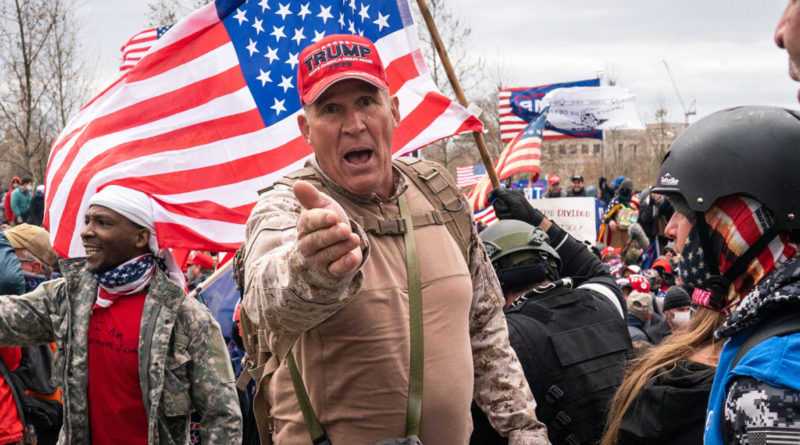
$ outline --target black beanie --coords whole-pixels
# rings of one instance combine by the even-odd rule
[[[692,302],[690,297],[686,291],[681,287],[676,285],[669,288],[666,292],[664,300],[663,309],[664,311],[681,307],[690,306]]]

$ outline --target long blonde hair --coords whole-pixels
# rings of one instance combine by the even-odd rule
[[[648,381],[655,377],[660,368],[674,365],[679,359],[687,359],[696,351],[703,347],[715,343],[713,332],[725,321],[725,314],[703,307],[699,307],[691,319],[686,329],[671,335],[664,340],[661,344],[646,351],[642,357],[633,361],[625,378],[618,389],[611,403],[605,433],[599,445],[616,445],[618,441],[619,428],[624,415],[639,394],[641,390]]]

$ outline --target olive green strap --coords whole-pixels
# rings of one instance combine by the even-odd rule
[[[400,214],[406,225],[411,230],[405,230],[404,235],[408,281],[410,333],[410,360],[409,393],[407,408],[406,431],[406,436],[419,434],[421,413],[424,355],[421,284],[419,264],[411,216],[405,195],[399,195],[398,200]],[[312,441],[316,445],[331,444],[313,409],[301,376],[295,362],[291,348],[286,357],[287,363],[303,417],[309,431]]]
[[[304,384],[296,364],[291,348],[286,357],[287,363],[292,380],[293,385],[303,417],[309,431],[312,441],[314,445],[330,444],[330,441],[324,429],[320,423],[313,409]]]
[[[422,311],[421,282],[419,264],[411,215],[404,193],[397,198],[401,217],[405,220],[407,229],[404,234],[404,238],[406,250],[406,260],[408,280],[410,332],[410,351],[409,392],[407,409],[406,436],[419,434],[422,398],[424,353]]]

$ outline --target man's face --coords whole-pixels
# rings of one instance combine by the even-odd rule
[[[572,180],[572,190],[575,192],[579,192],[583,189],[584,185],[583,181],[579,180]]]
[[[550,184],[549,189],[550,190],[552,194],[560,193],[560,182],[555,182]]]
[[[683,315],[690,312],[690,306],[684,306],[676,308],[663,311],[664,312],[669,324],[671,329],[674,330],[679,326],[674,322],[676,313],[680,313]]]
[[[674,248],[676,253],[681,253],[684,246],[688,238],[689,233],[693,226],[693,225],[684,215],[677,211],[673,213],[673,214],[664,231],[666,236],[674,241]]]
[[[389,97],[387,92],[361,80],[349,79],[334,83],[313,103],[306,107],[306,113],[298,116],[298,124],[304,138],[312,147],[320,167],[332,180],[350,192],[361,195],[377,194],[382,200],[390,197],[393,191],[391,160],[391,147],[393,134],[400,121],[397,97]]]
[[[775,41],[778,46],[787,50],[789,57],[789,76],[796,81],[800,81],[800,0],[789,0],[789,1],[779,21],[775,31]],[[800,91],[798,94],[798,100],[800,100]]]
[[[87,254],[86,267],[91,273],[103,273],[133,258],[149,252],[148,243],[150,234],[147,229],[140,227],[116,212],[100,205],[93,205],[88,210],[85,217],[86,226],[80,234]]]
[[[20,263],[21,269],[27,272],[37,274],[41,274],[43,268],[42,262],[25,249],[19,248],[15,248],[14,250],[17,257]]]

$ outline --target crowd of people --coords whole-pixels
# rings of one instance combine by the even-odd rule
[[[391,158],[391,146],[400,118],[398,98],[389,94],[386,71],[372,42],[360,36],[328,35],[299,54],[297,86],[303,109],[296,122],[315,157],[262,192],[248,222],[245,242],[231,261],[242,297],[230,338],[224,338],[217,321],[188,288],[202,289],[219,261],[206,252],[196,252],[181,265],[170,251],[159,246],[150,198],[141,192],[112,184],[90,197],[81,236],[87,256],[59,260],[37,218],[31,179],[14,178],[4,199],[6,223],[0,242],[0,443],[58,443],[135,444],[200,443],[529,444],[675,444],[792,443],[800,440],[800,263],[798,259],[800,190],[791,188],[800,159],[800,112],[774,107],[747,106],[718,111],[693,124],[673,142],[652,188],[639,194],[626,177],[598,187],[608,201],[600,244],[588,246],[570,235],[517,191],[496,187],[489,196],[499,221],[479,233],[464,195],[442,165],[414,158]],[[789,51],[791,77],[800,81],[800,2],[790,1],[776,32],[776,43]],[[32,361],[46,367],[48,387],[19,394],[16,375]],[[586,193],[581,175],[573,175],[570,191],[561,191],[559,177],[550,177],[548,196]],[[45,425],[30,406],[47,401],[60,417]]]

